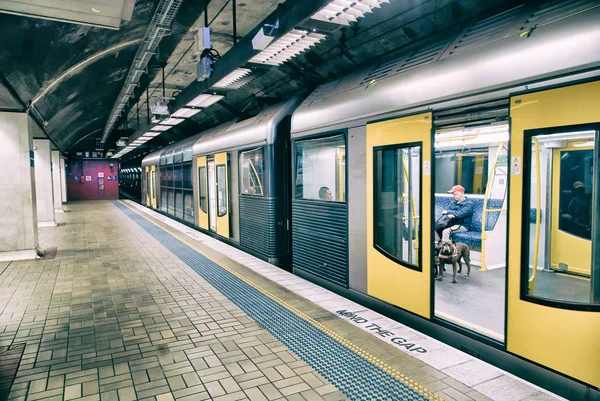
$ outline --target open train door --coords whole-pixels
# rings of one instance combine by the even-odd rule
[[[208,185],[207,160],[206,156],[201,156],[197,158],[198,184],[198,206],[197,211],[198,217],[198,221],[197,223],[200,228],[207,230],[209,229],[208,204]]]
[[[145,169],[145,189],[144,187],[145,193],[145,203],[147,206],[151,206],[150,190],[151,186],[150,179],[150,166],[146,166]]]
[[[367,182],[367,266],[368,294],[427,318],[431,316],[431,190],[432,123],[431,112],[407,117],[370,124],[366,126]]]
[[[510,151],[509,266],[508,279],[507,349],[511,352],[596,387],[600,387],[600,227],[599,221],[600,161],[600,81],[511,96],[510,109],[512,135]]]

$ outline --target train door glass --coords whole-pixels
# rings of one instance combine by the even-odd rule
[[[439,265],[440,257],[436,256],[437,271],[434,283],[435,316],[439,318],[499,341],[504,342],[505,322],[507,228],[508,152],[509,128],[506,124],[466,129],[449,129],[437,131],[435,137],[434,227],[437,240],[441,240],[446,233],[455,248],[468,250],[468,257],[471,267],[470,272],[463,257],[457,266],[456,283],[453,283],[454,270],[452,262]],[[448,193],[456,184],[464,188],[464,195]],[[448,221],[441,219],[444,211],[449,215],[460,215]],[[436,255],[440,252],[441,246],[439,241],[434,251]],[[465,216],[460,216],[463,209],[470,209]]]
[[[597,147],[595,130],[580,132],[550,132],[536,135],[533,131],[528,143],[530,150],[526,154],[530,155],[526,162],[531,183],[526,190],[529,196],[527,222],[524,229],[529,247],[527,269],[527,295],[550,300],[577,303],[600,303],[600,288],[593,289],[592,282],[594,273],[592,269],[593,223],[599,217],[594,214],[594,193],[598,190],[597,185],[598,166],[594,160]]]
[[[376,149],[374,154],[375,172],[375,247],[386,255],[404,265],[416,268],[420,268],[418,245],[420,241],[420,185],[421,145],[405,145]]]
[[[215,161],[208,161],[208,187],[209,209],[209,224],[210,230],[216,232],[217,226],[216,227],[217,217],[217,212],[216,189]]]

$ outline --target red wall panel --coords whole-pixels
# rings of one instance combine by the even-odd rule
[[[118,185],[118,172],[119,168],[118,163],[110,160],[67,160],[67,192],[68,200],[109,200],[118,199],[119,194]],[[101,185],[104,185],[104,190],[102,194]],[[90,181],[87,181],[86,177],[90,177]]]

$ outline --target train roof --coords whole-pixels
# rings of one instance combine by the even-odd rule
[[[273,143],[277,132],[277,126],[286,116],[290,116],[302,100],[298,97],[294,96],[287,100],[266,108],[257,115],[248,119],[242,120],[229,125],[226,129],[220,129],[200,137],[193,146],[193,155],[204,155],[216,152],[264,145]]]
[[[297,136],[362,125],[369,121],[429,110],[445,102],[478,94],[505,92],[505,97],[511,92],[528,88],[523,85],[560,77],[566,74],[598,70],[600,62],[600,6],[589,3],[588,8],[530,16],[531,10],[521,6],[475,23],[459,34],[440,38],[426,46],[414,49],[393,60],[369,66],[319,87],[297,108],[292,119],[292,135]]]

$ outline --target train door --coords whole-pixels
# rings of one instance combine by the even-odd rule
[[[229,225],[229,195],[228,190],[229,186],[228,179],[228,156],[226,152],[215,154],[214,158],[216,177],[215,187],[216,193],[216,233],[228,239],[230,234]]]
[[[208,160],[208,199],[209,207],[208,205],[209,213],[209,229],[214,232],[218,231],[217,230],[217,211],[216,188],[215,165],[215,160]]]
[[[366,126],[367,180],[367,266],[368,294],[422,316],[429,318],[431,313],[431,219],[431,156],[432,152],[431,137],[431,112],[408,117],[370,124]]]
[[[145,170],[145,197],[146,201],[145,203],[147,206],[151,206],[150,189],[151,186],[150,181],[150,167],[146,165]]]
[[[206,156],[201,156],[197,158],[198,174],[198,206],[197,210],[198,220],[198,227],[208,230],[208,175],[206,163]]]
[[[155,209],[156,209],[157,205],[156,181],[156,167],[157,166],[153,165],[150,170],[150,189],[149,193],[151,202],[151,207]]]
[[[507,326],[507,349],[511,352],[596,387],[600,387],[600,340],[600,241],[600,208],[598,196],[600,188],[600,95],[600,81],[513,96],[510,105],[512,132],[510,170],[511,174],[508,303]]]

